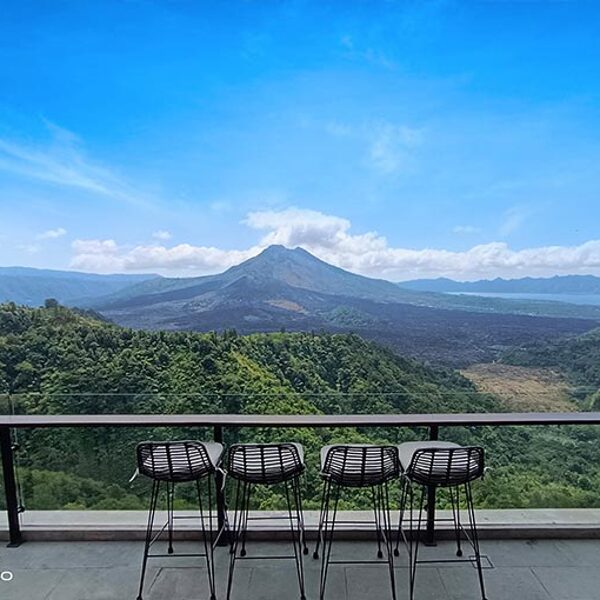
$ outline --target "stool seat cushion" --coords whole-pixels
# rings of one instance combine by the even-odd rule
[[[401,467],[405,472],[409,467],[416,450],[434,449],[438,448],[442,449],[455,448],[461,447],[459,445],[453,442],[443,441],[415,441],[411,442],[407,442],[403,443],[398,446],[399,458]]]
[[[222,457],[224,453],[224,448],[223,444],[216,442],[202,442],[207,451],[209,458],[211,462],[214,467],[218,467],[221,461]]]

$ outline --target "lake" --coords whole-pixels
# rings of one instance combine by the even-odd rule
[[[566,294],[556,293],[552,294],[532,293],[503,293],[465,292],[449,292],[453,295],[463,295],[487,297],[494,297],[507,299],[522,300],[551,301],[582,305],[600,305],[600,294]]]

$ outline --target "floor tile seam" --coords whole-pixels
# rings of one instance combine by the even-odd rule
[[[532,574],[534,578],[539,584],[551,600],[556,598],[546,586],[538,575],[535,570],[535,569],[539,567],[529,567],[529,569]],[[542,567],[545,568],[554,568],[552,567]]]
[[[59,584],[63,581],[67,574],[66,569],[65,571],[58,580],[55,584],[47,593],[44,597],[43,600],[48,600],[57,588]]]

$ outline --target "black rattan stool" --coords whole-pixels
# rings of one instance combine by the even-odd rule
[[[231,446],[228,453],[228,469],[227,474],[235,480],[235,498],[234,515],[232,528],[230,532],[230,559],[227,594],[227,600],[231,597],[235,564],[238,559],[295,559],[301,600],[306,600],[305,592],[303,554],[308,554],[305,538],[302,504],[300,489],[300,477],[304,470],[304,452],[301,444],[291,443],[280,444],[239,444]],[[292,538],[294,555],[264,556],[247,556],[246,540],[249,521],[266,518],[270,520],[279,518],[288,520]],[[279,517],[259,517],[249,516],[249,508],[252,489],[257,485],[278,485],[282,485],[287,505],[287,516]]]
[[[393,600],[396,599],[392,533],[390,515],[388,483],[399,476],[398,448],[393,446],[355,445],[324,446],[321,451],[321,475],[324,481],[317,542],[313,557],[318,558],[321,545],[320,599],[324,600],[328,569],[330,564],[357,564],[380,563],[374,560],[354,561],[331,560],[331,554],[335,525],[343,521],[336,519],[341,489],[346,488],[370,488],[372,496],[374,517],[378,548],[377,559],[383,559],[382,544],[385,547]]]
[[[216,600],[213,549],[222,531],[214,535],[212,505],[213,493],[212,488],[215,483],[214,474],[219,465],[223,452],[223,445],[214,442],[206,443],[191,441],[179,441],[177,442],[142,442],[137,447],[137,456],[138,472],[152,479],[152,490],[141,572],[138,600],[142,600],[142,596],[148,558],[162,557],[173,555],[173,541],[174,519],[195,517],[178,517],[173,515],[174,488],[176,483],[194,482],[196,487],[200,522],[205,552],[194,554],[178,554],[174,556],[197,556],[206,558],[210,595],[210,600]],[[166,489],[167,522],[154,534],[154,521],[159,494],[163,483]],[[168,536],[168,554],[150,554],[150,548],[162,535],[166,528]],[[205,481],[206,497],[202,497],[201,481]]]
[[[401,466],[403,470],[401,481],[400,513],[395,554],[398,555],[399,543],[403,541],[407,549],[409,561],[409,599],[413,600],[415,585],[417,564],[441,562],[445,563],[470,562],[477,567],[482,600],[486,599],[479,542],[471,486],[472,481],[482,478],[484,473],[484,450],[479,447],[462,447],[450,442],[408,442],[398,447]],[[422,531],[423,515],[428,489],[433,488],[446,488],[450,497],[452,509],[452,519],[457,547],[456,554],[459,558],[439,560],[418,560],[418,554]],[[461,490],[463,492],[469,521],[468,530],[463,527],[460,517]],[[461,540],[463,535],[472,546],[474,555],[463,559]],[[409,534],[405,531],[406,523],[408,513]]]

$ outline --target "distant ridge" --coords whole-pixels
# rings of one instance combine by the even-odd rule
[[[160,277],[158,274],[127,274],[121,273],[105,274],[101,274],[70,270],[60,270],[39,268],[18,266],[10,266],[8,267],[0,267],[0,276],[19,276],[41,278],[49,278],[85,280],[120,281],[137,281]]]
[[[83,304],[89,304],[93,298],[116,292],[137,283],[157,278],[157,275],[142,275],[116,274],[104,275],[78,272],[31,268],[27,267],[0,267],[0,302],[10,301],[29,306],[39,306],[48,298],[53,298],[66,305]]]
[[[469,282],[461,282],[446,278],[412,280],[398,283],[401,288],[409,290],[426,292],[507,293],[556,294],[600,294],[600,278],[592,275],[565,275],[546,278],[535,278],[529,277],[514,279],[497,278],[492,280],[481,280]]]

